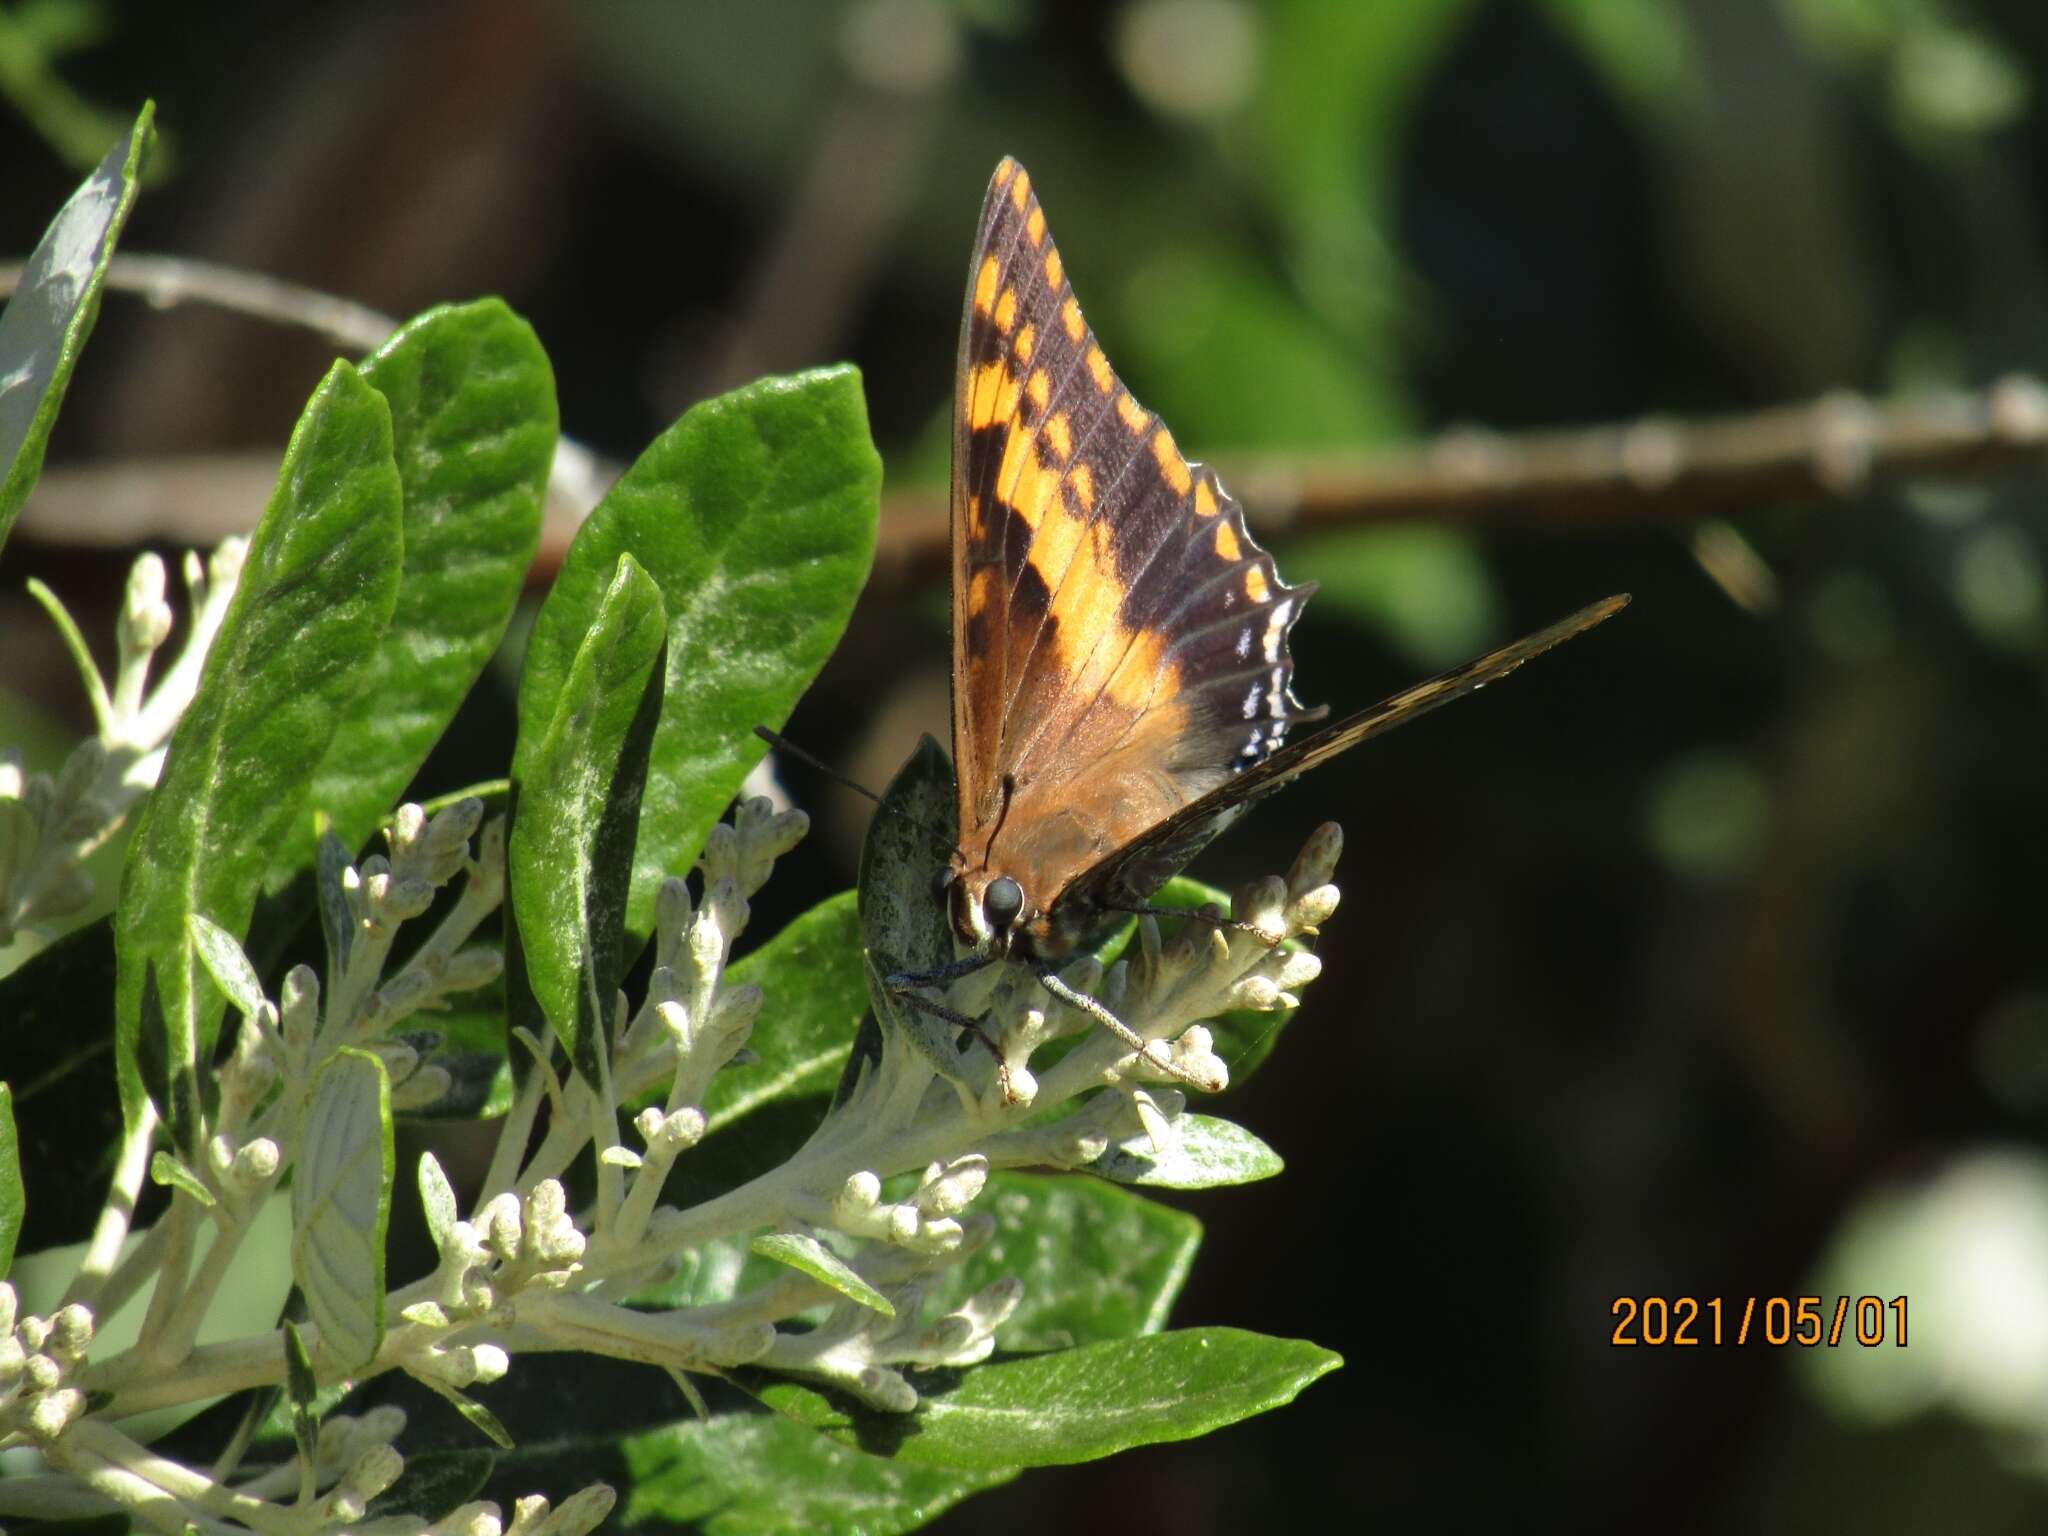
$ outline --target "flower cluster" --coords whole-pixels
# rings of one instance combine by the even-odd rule
[[[762,1370],[829,1384],[884,1412],[909,1412],[920,1400],[911,1372],[982,1362],[1025,1296],[1013,1277],[967,1293],[949,1273],[989,1242],[997,1222],[977,1205],[993,1170],[1029,1166],[1110,1170],[1119,1156],[1169,1163],[1182,1152],[1187,1081],[1220,1088],[1228,1076],[1208,1021],[1233,1012],[1290,1008],[1319,965],[1303,944],[1336,907],[1337,829],[1319,830],[1285,876],[1247,885],[1229,918],[1213,908],[1190,915],[1170,937],[1147,915],[1114,965],[1077,961],[1053,991],[1020,966],[957,981],[947,1003],[977,1016],[1001,1063],[929,1047],[894,1018],[813,1136],[786,1161],[707,1201],[670,1203],[670,1174],[717,1126],[706,1100],[719,1073],[744,1062],[776,998],[730,980],[727,966],[773,863],[805,834],[805,816],[749,798],[709,836],[692,884],[672,877],[657,892],[652,976],[637,1004],[620,994],[601,1072],[570,1071],[556,1042],[522,1036],[529,1061],[468,1210],[434,1156],[421,1155],[416,1178],[439,1259],[431,1273],[389,1292],[366,1360],[348,1360],[315,1317],[294,1333],[317,1380],[401,1370],[447,1398],[488,1434],[504,1433],[467,1391],[506,1376],[523,1352],[577,1350],[658,1365],[701,1403],[690,1375]],[[426,1036],[397,1028],[498,977],[499,950],[471,942],[506,894],[504,829],[472,798],[430,814],[408,804],[392,818],[385,853],[322,874],[329,963],[292,968],[271,998],[232,935],[195,918],[194,947],[240,1017],[196,1167],[159,1148],[149,1167],[175,1193],[170,1212],[130,1256],[80,1278],[79,1297],[46,1319],[0,1317],[0,1443],[34,1444],[67,1493],[33,1477],[0,1500],[15,1512],[172,1508],[200,1529],[577,1534],[603,1521],[613,1495],[599,1484],[557,1506],[522,1500],[507,1525],[491,1505],[469,1505],[437,1521],[369,1512],[402,1475],[396,1410],[329,1416],[301,1455],[235,1476],[232,1464],[203,1473],[156,1455],[114,1426],[118,1415],[280,1381],[290,1354],[280,1333],[201,1347],[197,1323],[258,1214],[308,1152],[315,1101],[329,1067],[350,1053],[373,1060],[391,1110],[432,1106],[451,1085]],[[160,1285],[136,1345],[90,1358],[95,1320],[141,1287],[156,1266],[186,1265],[200,1223],[215,1236],[182,1285]],[[588,1148],[597,1173],[587,1205],[573,1208],[563,1177]],[[400,929],[433,911],[434,929],[394,965]],[[1123,1033],[1096,1027],[1111,1010]]]
[[[25,772],[18,752],[0,749],[0,948],[23,932],[44,933],[89,905],[94,888],[80,863],[117,831],[134,803],[155,784],[170,733],[196,692],[205,655],[226,614],[242,569],[247,540],[238,537],[225,540],[205,563],[188,553],[183,569],[193,616],[180,656],[153,689],[148,686],[151,663],[174,627],[174,613],[165,598],[166,574],[161,558],[145,553],[132,568],[117,626],[117,671],[112,691],[107,688],[74,621],[46,586],[32,581],[29,589],[49,611],[80,669],[95,717],[96,734],[79,744],[55,774]]]

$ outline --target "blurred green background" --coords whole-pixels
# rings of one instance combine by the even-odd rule
[[[1499,688],[1343,760],[1268,803],[1195,866],[1220,885],[1281,868],[1316,822],[1345,825],[1344,905],[1322,944],[1328,971],[1268,1066],[1222,1106],[1289,1159],[1278,1183],[1184,1199],[1209,1232],[1175,1322],[1243,1325],[1337,1347],[1350,1363],[1290,1408],[1204,1440],[1030,1477],[953,1511],[943,1531],[1245,1532],[1332,1520],[1363,1528],[2034,1532],[2048,1517],[2048,835],[2040,787],[2048,727],[2042,475],[1735,509],[1728,519],[1769,573],[1762,601],[1738,605],[1697,559],[1689,508],[1594,526],[1541,518],[1269,536],[1285,574],[1324,583],[1296,635],[1298,693],[1339,713],[1612,590],[1636,594],[1625,616]],[[179,6],[19,0],[0,9],[0,249],[20,253],[146,94],[168,143],[123,249],[205,257],[308,284],[394,313],[496,291],[533,320],[558,366],[565,430],[625,459],[692,401],[757,375],[850,357],[862,366],[892,494],[941,489],[962,279],[985,178],[1004,152],[1028,165],[1089,316],[1127,382],[1198,458],[1389,447],[1465,422],[1505,431],[1758,408],[1845,388],[1880,396],[2048,368],[2048,9],[2037,0],[875,0],[677,5],[641,0]],[[237,316],[112,298],[72,391],[51,464],[278,450],[329,349]],[[944,594],[881,581],[791,734],[873,784],[945,718]],[[1617,1296],[1909,1296],[1909,1348],[1613,1348]],[[23,528],[0,605],[14,707],[76,733],[84,705],[22,577],[108,613],[129,555]],[[760,931],[849,880],[865,807],[807,776],[792,780],[820,830],[765,894]],[[421,781],[431,793],[501,769],[511,741],[506,671]],[[231,503],[141,515],[159,548],[218,537],[257,510]]]

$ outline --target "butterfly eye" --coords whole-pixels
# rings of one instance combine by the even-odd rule
[[[988,884],[983,897],[983,909],[990,926],[997,931],[1007,929],[1020,916],[1024,902],[1024,894],[1018,882],[1009,876],[999,876]]]
[[[931,883],[931,890],[934,900],[943,906],[947,902],[949,890],[956,878],[956,870],[949,865],[935,871]]]

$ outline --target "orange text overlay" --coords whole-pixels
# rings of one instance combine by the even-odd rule
[[[1908,1297],[1786,1296],[1709,1297],[1644,1295],[1615,1297],[1609,1310],[1614,1323],[1609,1342],[1618,1347],[1685,1347],[1758,1344],[1809,1348],[1849,1346],[1908,1346]]]

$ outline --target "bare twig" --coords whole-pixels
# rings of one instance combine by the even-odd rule
[[[2048,469],[2048,385],[2014,374],[1986,388],[1879,401],[1844,392],[1748,414],[1686,421],[1657,415],[1623,425],[1511,435],[1474,428],[1452,429],[1427,444],[1365,453],[1249,458],[1220,465],[1257,531],[1268,534],[1406,520],[1588,526],[1649,521],[1691,527],[1737,507],[1776,500],[1850,497],[1883,483],[1920,479],[1968,480]],[[47,472],[24,516],[23,531],[53,543],[129,542],[146,535],[206,544],[253,524],[271,473],[269,460],[213,459],[152,461]],[[312,290],[204,262],[126,254],[114,258],[108,284],[161,306],[195,301],[314,330],[340,347],[368,351],[395,327],[389,316]],[[895,492],[884,499],[876,578],[904,584],[936,579],[943,571],[949,529],[945,492],[936,488]],[[550,574],[577,525],[619,470],[565,437],[560,444],[536,575]],[[1767,577],[1741,561],[1752,600],[1768,607]],[[10,291],[21,269],[0,266],[0,291]]]
[[[1416,447],[1357,454],[1247,459],[1219,466],[1255,529],[1266,534],[1416,519],[1445,523],[1576,525],[1657,522],[1686,526],[1745,505],[1771,501],[1850,497],[1882,483],[1919,479],[1973,479],[2048,469],[2048,386],[2018,374],[1984,389],[1879,402],[1844,393],[1749,414],[1690,421],[1652,416],[1627,425],[1512,435],[1461,427]],[[897,493],[885,505],[880,565],[905,580],[937,574],[945,559],[946,511],[943,491]]]
[[[279,325],[310,330],[341,351],[367,353],[382,345],[400,325],[396,319],[350,300],[247,270],[191,258],[123,253],[113,257],[105,280],[108,290],[134,294],[160,310],[187,303],[210,306]],[[129,507],[136,492],[146,496],[159,475],[192,476],[193,516],[172,515],[148,524],[158,535],[172,533],[189,542],[209,544],[253,526],[274,473],[267,462],[216,458],[185,463],[154,463],[78,472],[100,476],[90,486],[94,509],[107,503]],[[550,481],[550,516],[573,528],[610,486],[620,469],[566,435],[559,439]],[[78,523],[76,501],[46,510],[37,532],[50,542],[125,543],[135,525],[128,519],[114,536],[93,528],[98,512]],[[12,295],[22,279],[25,263],[0,263],[0,299]],[[251,473],[258,475],[257,495],[247,495]]]

